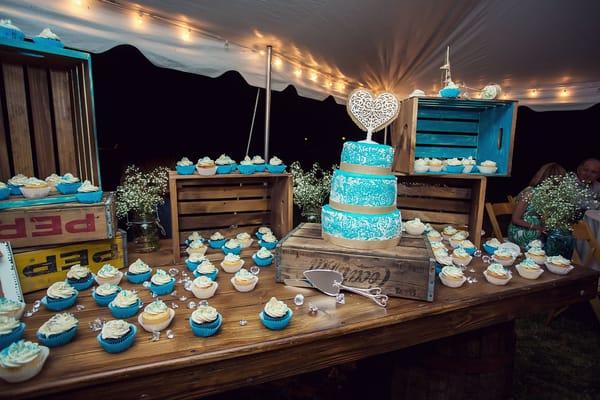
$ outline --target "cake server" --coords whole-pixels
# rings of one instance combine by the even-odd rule
[[[330,296],[337,296],[342,289],[372,299],[378,306],[386,307],[388,299],[387,295],[381,293],[381,288],[375,287],[367,289],[363,289],[351,287],[342,284],[343,280],[343,275],[337,271],[322,269],[304,271],[304,279],[284,279],[284,283],[289,286],[304,287],[315,288]]]

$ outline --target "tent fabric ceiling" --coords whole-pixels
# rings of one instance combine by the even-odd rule
[[[440,67],[443,62],[446,46],[450,44],[453,79],[472,88],[480,88],[491,82],[500,84],[505,95],[538,110],[581,109],[600,102],[600,23],[600,2],[596,0],[557,1],[553,0],[470,0],[450,1],[428,0],[322,0],[203,1],[185,0],[140,0],[136,2],[105,0],[5,0],[0,2],[0,16],[10,18],[30,37],[48,26],[56,31],[67,46],[93,52],[102,52],[120,44],[133,44],[156,65],[216,77],[229,70],[236,70],[252,85],[265,87],[265,58],[261,50],[270,43],[283,62],[273,69],[273,90],[282,90],[290,84],[294,85],[300,95],[318,99],[331,95],[342,103],[348,91],[359,83],[376,91],[389,90],[404,98],[416,88],[434,95],[440,88]],[[186,34],[186,26],[194,29]],[[210,34],[200,34],[196,28]]]

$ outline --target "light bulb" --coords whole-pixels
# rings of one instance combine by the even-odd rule
[[[316,82],[318,80],[318,76],[316,72],[311,72],[310,76],[310,80],[314,82]]]
[[[283,62],[281,58],[277,57],[276,56],[273,60],[273,64],[277,69],[281,69]]]
[[[569,93],[567,89],[562,89],[560,93],[560,96],[563,97],[568,97],[569,95]]]
[[[302,75],[302,70],[300,68],[296,68],[294,71],[294,75],[298,78],[300,78]]]
[[[191,39],[191,30],[189,29],[183,29],[181,36],[182,40],[189,42]]]
[[[140,27],[142,26],[143,22],[143,14],[141,13],[139,13],[135,15],[134,20],[135,26]]]
[[[530,97],[536,97],[538,96],[538,92],[537,89],[533,89],[531,90],[530,91]]]

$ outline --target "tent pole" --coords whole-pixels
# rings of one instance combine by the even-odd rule
[[[266,55],[266,81],[265,116],[265,129],[264,152],[264,157],[266,163],[269,159],[269,147],[270,125],[271,98],[271,72],[272,50],[272,46],[268,44]]]

